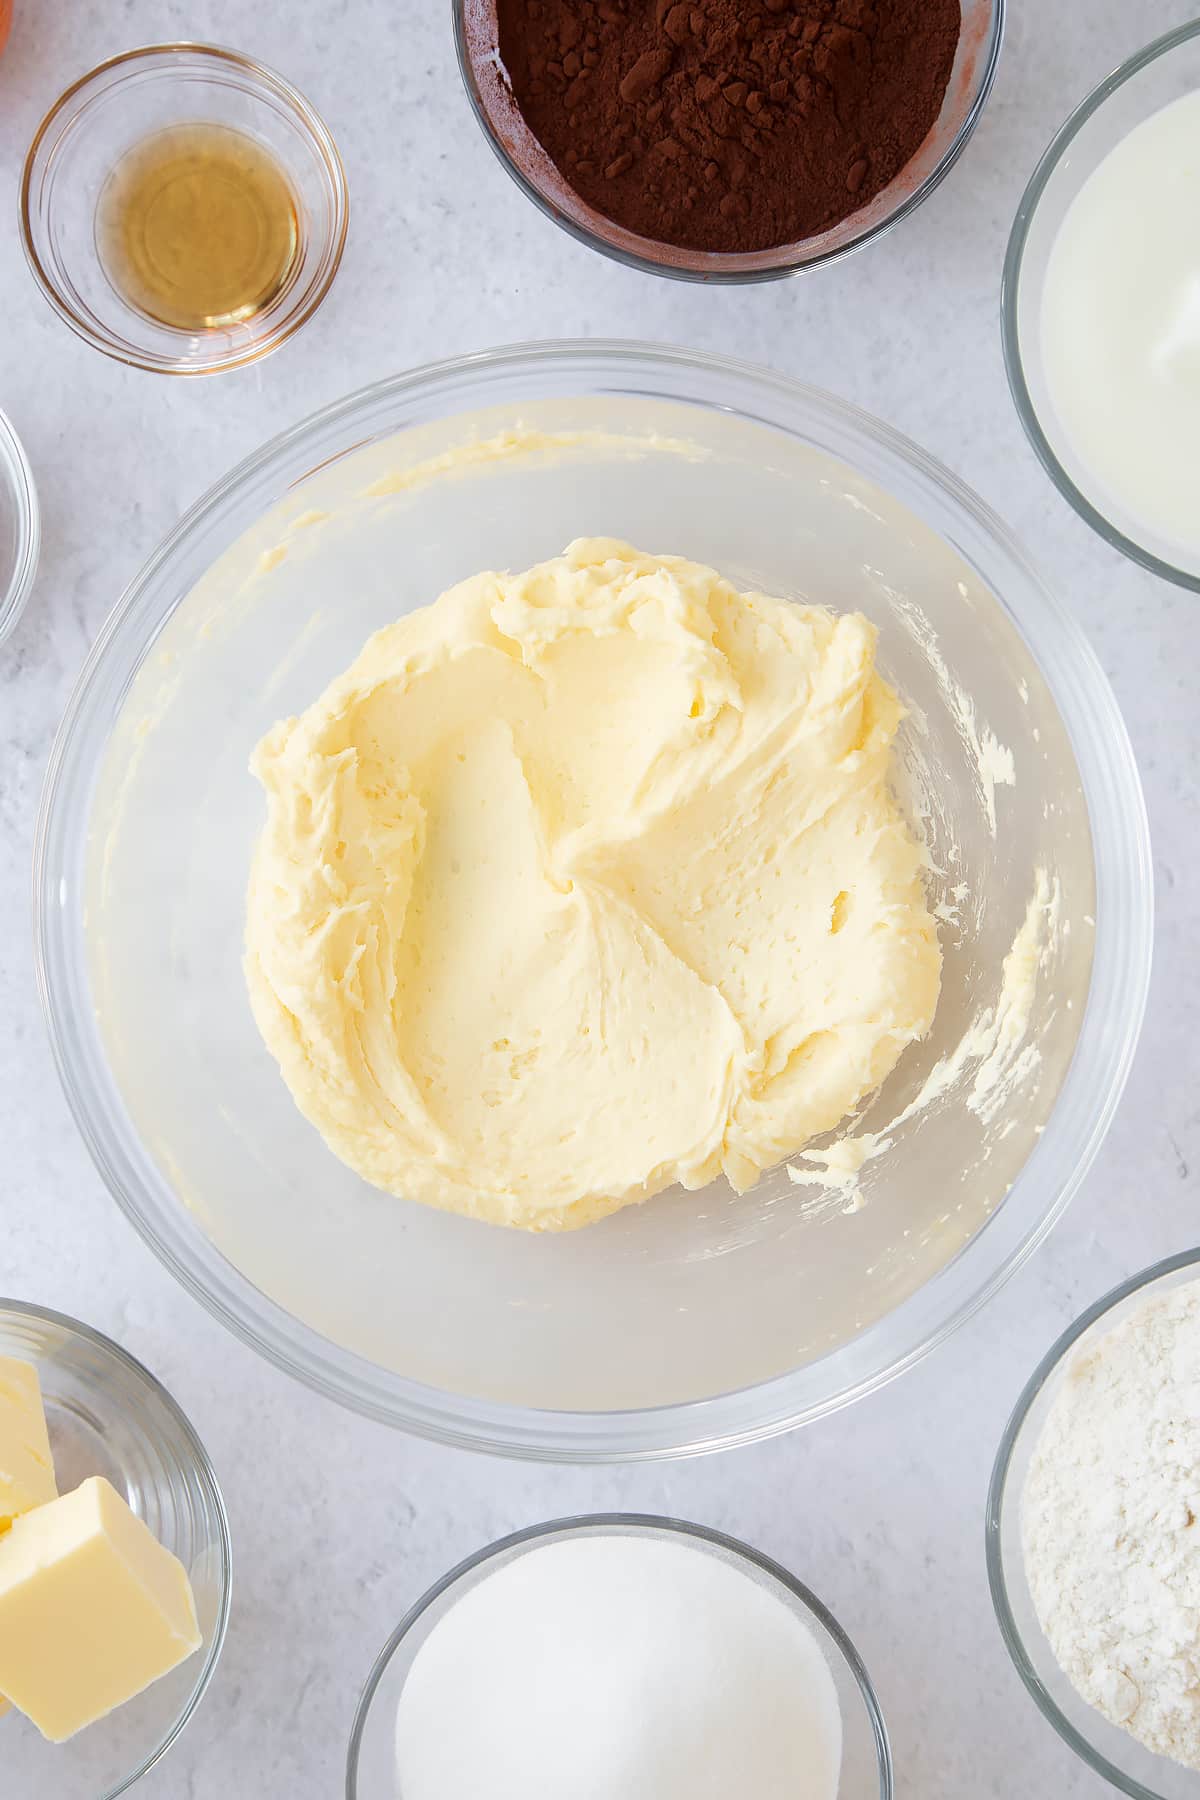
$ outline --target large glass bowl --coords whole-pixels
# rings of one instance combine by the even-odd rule
[[[1019,206],[1010,237],[1003,275],[1002,306],[1003,348],[1010,387],[1020,420],[1035,452],[1057,489],[1086,523],[1114,548],[1156,575],[1200,593],[1200,556],[1189,554],[1130,511],[1121,498],[1093,473],[1056,409],[1042,351],[1042,315],[1047,273],[1056,238],[1074,202],[1102,162],[1129,133],[1174,101],[1200,87],[1200,19],[1161,36],[1118,67],[1069,116],[1041,158]]]
[[[987,1503],[986,1552],[989,1583],[1001,1634],[1021,1680],[1046,1719],[1087,1766],[1132,1800],[1193,1800],[1200,1789],[1200,1774],[1151,1751],[1084,1701],[1063,1671],[1039,1622],[1025,1568],[1022,1523],[1022,1497],[1029,1470],[1050,1413],[1073,1369],[1097,1351],[1098,1344],[1134,1313],[1172,1289],[1200,1280],[1200,1250],[1171,1256],[1123,1282],[1087,1309],[1056,1341],[1029,1380],[1006,1427],[995,1462]]]
[[[1086,642],[987,507],[912,444],[838,400],[724,358],[625,343],[527,346],[469,357],[380,383],[302,423],[241,465],[186,516],[130,588],[97,640],[52,752],[36,850],[37,960],[51,1039],[71,1105],[98,1166],[125,1213],[183,1283],[246,1340],[321,1390],[374,1416],[450,1442],[517,1454],[590,1461],[700,1452],[785,1430],[869,1391],[947,1336],[1039,1242],[1080,1182],[1113,1113],[1139,1030],[1148,977],[1152,914],[1148,827],[1120,713]],[[861,1121],[891,1145],[863,1168],[860,1196],[794,1183],[780,1166],[740,1200],[725,1186],[670,1192],[583,1231],[555,1237],[506,1232],[407,1203],[363,1185],[299,1116],[253,1024],[241,973],[244,891],[263,804],[246,759],[267,726],[311,701],[376,628],[477,569],[526,565],[597,531],[707,561],[744,586],[861,609],[880,624],[880,663],[910,706],[900,748],[904,792],[929,840],[945,960],[942,996],[929,1040],[908,1051]],[[997,1108],[975,1105],[977,1064],[963,1039],[1002,1002],[1002,963],[1024,922],[1040,876],[1059,899],[1023,1047]],[[908,1111],[935,1066],[958,1065],[935,1104]]]
[[[504,67],[497,54],[497,0],[452,0],[456,46],[461,75],[472,109],[490,147],[521,191],[561,228],[592,249],[639,270],[681,280],[735,284],[778,279],[836,261],[871,242],[905,219],[937,188],[961,156],[983,112],[996,75],[1004,34],[1005,0],[962,0],[963,27],[941,111],[922,145],[884,190],[835,226],[803,240],[745,253],[707,252],[681,248],[641,236],[595,210],[574,191],[531,132],[514,101]]]
[[[891,1753],[885,1723],[871,1680],[853,1643],[823,1603],[790,1572],[740,1541],[698,1525],[649,1515],[607,1514],[559,1520],[520,1531],[474,1554],[444,1576],[411,1608],[377,1658],[360,1699],[352,1731],[347,1768],[347,1800],[407,1800],[397,1787],[396,1746],[398,1713],[403,1690],[419,1652],[440,1621],[474,1586],[531,1551],[549,1544],[588,1538],[629,1538],[682,1544],[726,1563],[771,1594],[802,1621],[817,1644],[835,1685],[842,1728],[841,1764],[836,1800],[892,1800],[894,1789]]]

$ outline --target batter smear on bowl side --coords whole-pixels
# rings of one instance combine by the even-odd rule
[[[272,728],[251,763],[267,794],[267,818],[248,888],[246,971],[256,1021],[298,1105],[337,1155],[371,1183],[405,1197],[500,1224],[545,1231],[582,1226],[678,1183],[695,1190],[724,1173],[738,1191],[851,1112],[930,1026],[939,994],[941,955],[923,884],[924,852],[894,801],[888,776],[902,705],[874,668],[876,631],[866,619],[739,592],[709,568],[596,538],[522,574],[481,573],[371,638],[356,661],[304,714]]]

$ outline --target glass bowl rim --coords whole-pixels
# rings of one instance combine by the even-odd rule
[[[197,379],[245,367],[276,351],[307,323],[324,302],[338,273],[349,228],[349,193],[345,168],[338,146],[322,115],[286,77],[249,55],[221,45],[182,39],[141,45],[112,56],[93,66],[62,91],[39,123],[25,156],[20,178],[19,211],[22,248],[36,284],[57,315],[89,346],[125,365],[151,373]],[[199,366],[178,366],[119,347],[99,335],[70,303],[46,269],[36,247],[31,208],[34,169],[49,133],[61,114],[93,84],[119,68],[145,59],[168,56],[197,58],[239,69],[281,99],[315,150],[330,184],[334,205],[331,229],[323,245],[317,276],[305,302],[259,341]]]
[[[1040,463],[1063,498],[1103,541],[1142,568],[1184,589],[1200,593],[1200,573],[1183,570],[1123,533],[1078,486],[1061,461],[1042,424],[1027,383],[1017,317],[1021,281],[1029,235],[1044,194],[1074,139],[1120,88],[1172,51],[1200,39],[1200,18],[1171,29],[1129,57],[1090,91],[1063,123],[1043,153],[1025,189],[1010,232],[1001,280],[1001,332],[1004,361],[1011,396],[1023,429]]]
[[[31,594],[40,556],[41,534],[40,507],[31,465],[18,433],[5,412],[0,408],[0,467],[8,479],[15,499],[17,532],[16,551],[12,575],[4,592],[0,594],[0,644],[15,627]]]
[[[1006,525],[948,469],[890,426],[833,395],[738,359],[669,346],[617,340],[561,340],[471,353],[371,383],[292,426],[243,459],[190,508],[148,558],[98,632],[64,711],[46,769],[33,855],[36,974],[47,1034],[70,1109],[100,1176],[134,1228],[180,1283],[242,1341],[318,1391],[372,1418],[459,1448],[582,1465],[702,1455],[781,1434],[863,1397],[913,1366],[977,1311],[1036,1249],[1078,1189],[1107,1129],[1128,1073],[1146,1003],[1151,963],[1153,908],[1149,829],[1132,747],[1110,686],[1075,618],[1045,584]],[[527,374],[561,365],[602,368],[612,381],[639,382],[676,376],[711,385],[718,377],[750,388],[761,413],[727,406],[712,397],[694,403],[705,412],[728,410],[803,441],[797,428],[769,415],[769,402],[810,407],[933,488],[940,504],[960,508],[1027,583],[1021,635],[1050,634],[1070,650],[1070,665],[1049,676],[1047,655],[1031,652],[1062,710],[1087,793],[1094,843],[1104,844],[1093,806],[1111,798],[1120,857],[1109,857],[1109,879],[1135,890],[1118,957],[1110,942],[1105,982],[1098,986],[1099,948],[1074,1058],[1054,1111],[1085,1089],[1079,1067],[1085,1045],[1104,1066],[1075,1104],[1087,1113],[1051,1199],[999,1262],[978,1269],[979,1249],[1000,1208],[922,1292],[970,1258],[972,1286],[936,1318],[911,1330],[900,1353],[881,1354],[865,1373],[848,1376],[833,1394],[807,1399],[794,1393],[798,1370],[696,1401],[614,1411],[562,1411],[480,1399],[429,1387],[346,1351],[262,1294],[230,1265],[239,1289],[232,1298],[191,1249],[177,1250],[148,1202],[150,1190],[137,1170],[127,1182],[117,1165],[127,1159],[124,1120],[114,1122],[95,1089],[94,1062],[73,1042],[68,935],[58,904],[64,852],[64,791],[78,786],[83,740],[94,730],[111,648],[137,642],[139,664],[162,620],[154,583],[212,514],[219,518],[241,487],[286,464],[299,448],[353,421],[357,438],[334,452],[339,458],[364,441],[364,411],[433,392],[444,407],[446,388],[490,374]],[[1100,993],[1109,1014],[1099,1035],[1093,1016]],[[1048,1148],[1049,1129],[1013,1186]],[[252,1288],[254,1312],[247,1308],[243,1287]]]
[[[1002,1545],[1002,1523],[1005,1515],[1012,1459],[1032,1409],[1043,1390],[1083,1336],[1126,1300],[1182,1269],[1200,1266],[1200,1247],[1170,1255],[1116,1284],[1080,1314],[1055,1340],[1025,1384],[1002,1434],[990,1479],[985,1513],[985,1550],[989,1589],[999,1630],[1016,1671],[1043,1716],[1087,1766],[1133,1800],[1163,1800],[1159,1794],[1113,1765],[1068,1718],[1041,1682],[1012,1611]]]
[[[894,1774],[889,1735],[876,1690],[857,1647],[826,1604],[795,1575],[772,1558],[728,1533],[672,1516],[617,1511],[564,1516],[512,1532],[468,1555],[432,1584],[406,1612],[373,1663],[357,1703],[347,1756],[346,1800],[358,1800],[358,1763],[365,1726],[378,1689],[396,1651],[427,1610],[479,1568],[512,1550],[522,1549],[544,1538],[629,1533],[640,1536],[673,1535],[728,1554],[737,1562],[746,1562],[787,1591],[814,1618],[832,1640],[855,1681],[863,1701],[874,1738],[879,1776],[879,1800],[893,1800]]]
[[[149,1387],[180,1431],[211,1505],[220,1562],[220,1601],[210,1644],[186,1704],[158,1746],[129,1774],[102,1795],[100,1800],[115,1800],[138,1782],[170,1751],[194,1716],[206,1694],[220,1658],[229,1625],[232,1596],[232,1538],[225,1501],[214,1466],[191,1421],[165,1385],[137,1358],[106,1334],[68,1314],[30,1302],[0,1295],[0,1315],[22,1316],[67,1331],[122,1366],[126,1372]]]
[[[925,179],[884,217],[841,244],[813,257],[795,257],[778,265],[751,268],[739,267],[748,257],[735,253],[684,253],[710,257],[712,266],[686,268],[609,242],[588,227],[568,217],[524,173],[494,131],[475,80],[465,21],[465,0],[451,0],[456,56],[462,83],[474,117],[495,157],[524,195],[546,217],[581,244],[629,268],[670,279],[714,285],[743,285],[791,278],[836,263],[885,235],[917,209],[939,186],[957,162],[976,128],[994,84],[1003,45],[1008,0],[989,0],[991,24],[977,89],[964,117],[949,144]],[[641,239],[649,247],[654,240]]]

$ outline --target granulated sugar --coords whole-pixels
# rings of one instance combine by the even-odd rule
[[[683,1541],[617,1534],[543,1542],[485,1577],[439,1621],[419,1651],[402,1691],[397,1720],[397,1800],[656,1800],[836,1800],[841,1756],[841,1720],[833,1677],[811,1629],[782,1600],[733,1563]]]

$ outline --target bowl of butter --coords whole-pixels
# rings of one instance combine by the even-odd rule
[[[168,1751],[196,1710],[210,1682],[223,1644],[230,1601],[231,1566],[229,1533],[219,1487],[205,1452],[176,1404],[149,1372],[112,1341],[66,1316],[14,1300],[0,1299],[0,1760],[8,1792],[68,1800],[111,1800],[138,1781]]]
[[[118,1202],[176,1274],[234,1330],[292,1372],[368,1414],[441,1439],[509,1453],[590,1460],[697,1452],[790,1428],[874,1387],[939,1340],[1032,1250],[1082,1179],[1123,1084],[1144,1004],[1152,920],[1146,826],[1136,771],[1114,700],[1085,642],[994,514],[914,445],[834,398],[732,361],[650,346],[584,343],[503,350],[384,381],[307,422],[239,467],[185,519],[116,609],[70,705],[49,770],[37,857],[39,953],[51,1037],[76,1118]]]

